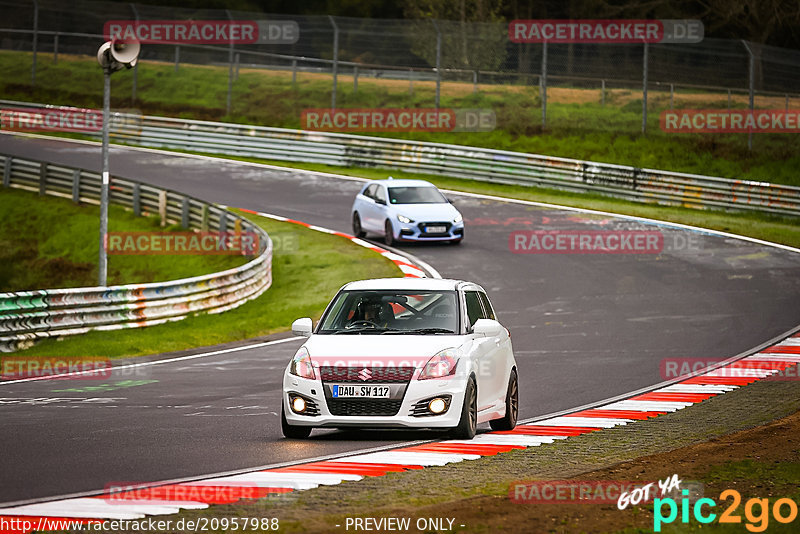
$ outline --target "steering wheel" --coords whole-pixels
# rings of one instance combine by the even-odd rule
[[[358,325],[361,325],[372,326],[375,328],[381,328],[380,325],[368,320],[359,320],[351,323],[345,327],[345,329],[349,329],[353,328]]]

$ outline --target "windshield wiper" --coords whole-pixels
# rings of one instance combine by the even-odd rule
[[[365,327],[365,328],[337,330],[331,333],[334,335],[341,334],[360,334],[366,332],[372,332],[379,333],[377,332],[383,333],[386,329],[370,327]]]
[[[416,334],[455,334],[455,332],[449,329],[439,328],[419,328],[421,329],[405,330],[400,330],[396,329],[388,330],[387,332],[391,333]]]

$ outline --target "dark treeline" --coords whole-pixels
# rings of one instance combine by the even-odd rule
[[[311,15],[327,14],[340,16],[401,19],[406,18],[433,18],[463,21],[507,21],[515,19],[623,18],[628,19],[688,18],[703,20],[708,37],[742,39],[781,47],[800,48],[800,1],[796,0],[400,0],[165,0],[139,0],[139,2],[179,7],[227,9],[256,12]]]

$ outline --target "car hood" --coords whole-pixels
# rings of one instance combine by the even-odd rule
[[[459,213],[457,209],[450,203],[443,203],[439,204],[403,204],[391,205],[394,212],[410,218],[416,222],[422,222],[429,221],[442,222],[447,221],[452,222]]]
[[[402,335],[398,334],[376,335],[357,334],[327,335],[313,335],[304,345],[308,351],[315,367],[320,366],[406,366],[423,367],[427,361],[439,351],[460,346],[463,341],[460,335]]]

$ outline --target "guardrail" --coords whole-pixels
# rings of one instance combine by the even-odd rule
[[[218,232],[235,231],[256,232],[259,236],[259,248],[256,257],[243,265],[224,271],[195,277],[163,282],[99,287],[56,289],[0,293],[0,352],[11,352],[30,345],[39,339],[79,334],[94,330],[111,330],[149,326],[182,319],[197,312],[219,313],[236,307],[258,296],[271,286],[272,243],[265,230],[222,208],[179,193],[112,176],[109,194],[110,202],[131,208],[136,215],[146,213],[159,214],[163,224],[181,224],[184,228]],[[99,173],[40,161],[0,155],[4,187],[18,188],[86,203],[99,204],[101,178]]]
[[[466,146],[337,133],[308,131],[120,113],[114,113],[109,130],[116,142],[144,146],[287,161],[318,163],[339,166],[389,167],[416,173],[436,174],[487,182],[543,187],[579,192],[591,192],[639,202],[699,208],[743,210],[800,217],[800,187],[674,172]],[[0,100],[1,107],[43,107],[42,105]]]

